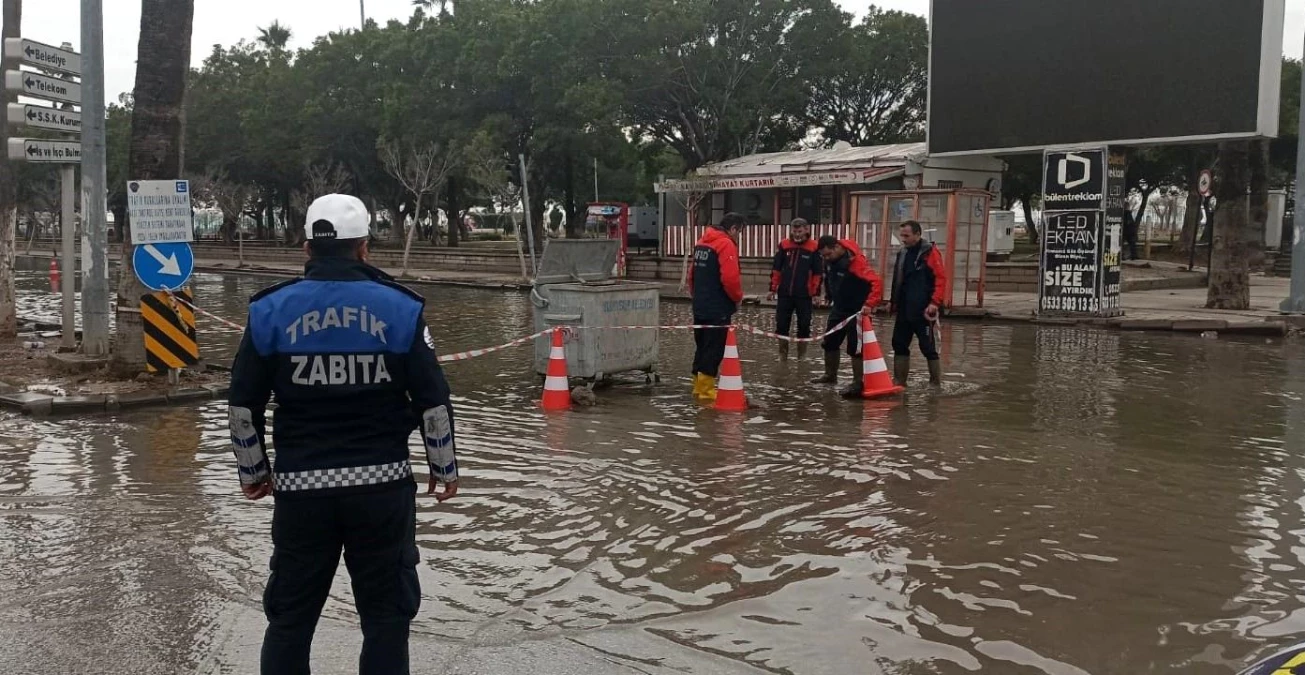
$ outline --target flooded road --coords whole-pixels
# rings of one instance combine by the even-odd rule
[[[1305,352],[1300,345],[1017,325],[952,323],[944,327],[948,391],[936,396],[917,380],[905,404],[850,403],[805,382],[818,364],[778,364],[771,342],[741,337],[745,385],[760,408],[740,417],[698,408],[689,398],[690,335],[665,331],[661,338],[663,384],[646,388],[638,378],[600,394],[600,407],[544,416],[527,346],[447,366],[458,412],[464,487],[456,500],[418,502],[423,606],[414,627],[414,672],[501,673],[1094,673],[1233,673],[1250,659],[1305,635]],[[0,412],[0,673],[254,673],[263,622],[258,604],[267,569],[271,502],[249,503],[239,497],[222,403],[140,411],[113,417],[36,421]],[[524,294],[427,287],[428,319],[444,353],[494,345],[531,332],[530,303]],[[356,667],[356,619],[342,568],[319,635],[315,673],[349,673]],[[241,323],[246,297],[272,280],[197,274],[197,303]],[[26,312],[59,312],[41,267],[21,279]],[[227,358],[239,336],[201,318],[205,357]],[[687,307],[669,304],[663,321],[687,324]],[[764,311],[752,307],[739,321],[770,326]]]

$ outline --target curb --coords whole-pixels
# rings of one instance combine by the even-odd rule
[[[153,392],[135,392],[123,394],[105,394],[82,396],[53,396],[31,392],[23,392],[0,395],[0,407],[11,409],[33,417],[44,417],[91,413],[111,413],[126,409],[180,404],[203,400],[212,400],[225,398],[229,391],[229,384],[213,384],[195,388],[174,388]]]
[[[230,390],[230,368],[224,365],[203,363],[203,372],[216,373],[227,378],[224,382],[192,386],[182,386],[117,394],[108,394],[57,396],[35,392],[6,390],[0,392],[0,409],[14,410],[33,417],[44,417],[94,413],[113,413],[127,409],[185,404],[197,401],[225,399]]]
[[[1289,322],[1280,317],[1267,317],[1263,322],[1210,319],[1180,320],[1154,319],[1100,318],[1091,317],[1079,318],[1039,318],[1032,315],[1010,315],[984,310],[967,309],[950,312],[945,315],[948,319],[981,322],[988,321],[1053,326],[1080,326],[1110,329],[1125,332],[1166,332],[1198,335],[1207,332],[1214,332],[1223,335],[1286,337],[1291,333]]]

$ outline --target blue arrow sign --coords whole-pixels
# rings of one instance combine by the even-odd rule
[[[194,265],[193,251],[188,243],[161,243],[141,245],[135,248],[133,256],[133,266],[137,277],[144,286],[154,291],[174,291],[183,287],[193,273]]]

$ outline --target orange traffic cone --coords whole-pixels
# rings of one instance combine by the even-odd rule
[[[543,410],[554,411],[570,410],[571,406],[571,400],[563,338],[563,330],[555,329],[552,334],[552,345],[541,403]]]
[[[61,280],[61,275],[57,260],[57,258],[52,258],[49,269],[49,279],[52,292],[56,293],[60,292],[61,288],[60,284]]]
[[[881,398],[902,393],[906,389],[893,383],[874,331],[873,324],[869,314],[862,314],[862,343],[863,375],[862,398],[867,399]]]
[[[747,410],[747,403],[743,388],[741,366],[734,327],[728,328],[724,358],[721,365],[715,406],[717,410],[733,412],[742,412]]]

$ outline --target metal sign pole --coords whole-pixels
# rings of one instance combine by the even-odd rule
[[[75,172],[72,163],[60,166],[60,178],[62,198],[61,229],[62,248],[61,252],[62,268],[62,347],[75,348],[76,344],[75,325],[75,295],[76,273],[75,238],[76,230],[74,204],[74,190]]]
[[[82,150],[83,258],[83,352],[90,356],[108,356],[110,340],[109,322],[110,308],[107,227],[107,211],[104,52],[102,0],[81,0],[81,37],[84,66],[82,84],[84,89]]]
[[[1295,185],[1295,203],[1293,225],[1294,232],[1289,297],[1281,302],[1280,310],[1285,313],[1305,313],[1305,194],[1302,194],[1302,181],[1305,177],[1305,117],[1301,117],[1299,125],[1298,156]],[[1302,73],[1301,93],[1305,95],[1305,74]]]

